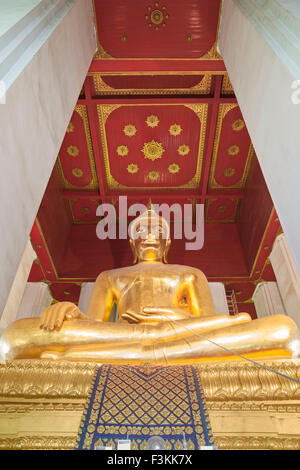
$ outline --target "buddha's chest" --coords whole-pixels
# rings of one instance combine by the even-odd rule
[[[137,302],[142,305],[158,305],[162,306],[166,304],[170,305],[181,283],[180,277],[174,273],[150,271],[142,274],[136,273],[127,279],[126,283],[123,283],[120,300],[127,303]]]

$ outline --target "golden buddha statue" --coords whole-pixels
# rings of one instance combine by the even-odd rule
[[[276,315],[253,321],[246,312],[233,316],[216,314],[207,279],[200,270],[188,266],[166,264],[166,258],[170,243],[169,224],[149,207],[147,211],[132,222],[130,243],[137,263],[132,266],[103,272],[97,278],[86,315],[81,312],[75,304],[68,302],[61,302],[47,308],[40,318],[20,319],[7,328],[2,339],[2,350],[6,350],[6,358],[34,358],[81,361],[95,361],[101,363],[141,364],[145,363],[174,364],[211,360],[236,359],[236,354],[248,357],[292,357],[299,342],[299,331],[295,323],[287,316]],[[107,322],[114,302],[118,303],[119,317],[118,323]]]

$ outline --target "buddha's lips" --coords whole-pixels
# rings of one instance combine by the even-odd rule
[[[152,246],[158,246],[161,244],[157,241],[144,241],[141,243],[141,247],[142,246],[146,245],[147,247]]]

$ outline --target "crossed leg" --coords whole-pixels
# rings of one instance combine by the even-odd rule
[[[49,357],[55,358],[55,353],[58,359],[60,354],[66,354],[66,358],[72,354],[72,350],[76,350],[76,357],[81,356],[88,359],[95,349],[97,358],[101,353],[108,358],[107,353],[113,355],[114,347],[124,359],[130,354],[129,360],[137,360],[136,356],[137,352],[142,356],[147,356],[146,351],[151,345],[160,343],[181,341],[197,332],[203,334],[234,325],[251,322],[248,314],[241,314],[231,318],[227,315],[189,319],[178,322],[165,321],[155,325],[101,322],[89,319],[85,320],[79,319],[64,322],[60,330],[46,331],[40,328],[40,318],[22,319],[14,322],[5,332],[1,340],[7,352],[7,358],[28,358]]]
[[[192,333],[184,337],[165,340],[153,339],[145,343],[141,341],[116,344],[82,346],[81,348],[72,347],[61,353],[46,351],[40,357],[47,359],[55,359],[79,361],[93,361],[101,363],[115,363],[132,364],[153,363],[165,365],[192,362],[207,358],[223,358],[229,356],[258,353],[270,355],[274,353],[278,356],[291,357],[293,350],[292,343],[295,339],[299,342],[299,332],[294,322],[286,316],[278,315],[250,322],[240,322],[233,326],[219,329],[202,334],[195,328]]]

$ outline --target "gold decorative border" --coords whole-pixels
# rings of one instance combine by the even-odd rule
[[[173,95],[186,94],[195,95],[193,94],[209,95],[211,91],[212,76],[209,74],[205,75],[200,82],[192,87],[188,88],[182,88],[174,89],[176,88],[164,89],[116,89],[106,84],[102,78],[103,74],[99,72],[91,73],[92,77],[93,77],[96,95],[153,95]]]
[[[240,435],[238,436],[235,435],[231,436],[214,436],[214,441],[216,446],[221,450],[300,450],[300,441],[299,437],[274,436],[270,436],[248,435],[249,436]]]
[[[225,409],[233,409],[236,403],[237,409],[243,410],[243,404],[247,402],[247,408],[257,406],[266,411],[280,411],[276,404],[294,406],[297,402],[297,409],[293,408],[293,412],[300,412],[300,389],[294,382],[266,369],[245,361],[235,362],[222,361],[218,362],[212,361],[200,364],[193,364],[200,375],[203,389],[209,409],[220,409],[219,405],[224,404]],[[35,359],[31,360],[12,360],[0,365],[0,401],[7,403],[9,398],[18,399],[39,399],[43,398],[52,399],[76,399],[86,399],[91,389],[92,380],[99,366],[95,363],[83,362],[51,361]],[[256,359],[260,364],[295,379],[300,377],[300,359],[287,359],[281,360],[273,358],[275,360],[266,360]],[[247,384],[247,388],[241,387],[241,384]],[[283,407],[282,412],[287,411]],[[63,375],[64,380],[60,380]]]
[[[281,435],[281,436],[276,435],[272,436],[262,435],[241,435],[239,432],[239,435],[227,436],[214,436],[214,442],[219,450],[300,450],[300,441],[299,436],[294,437]],[[55,435],[44,436],[36,435],[28,435],[26,436],[8,437],[0,438],[0,449],[5,450],[53,450],[73,450],[76,443],[76,435],[63,436]]]
[[[99,188],[98,180],[95,165],[94,155],[91,137],[89,124],[87,112],[86,105],[76,105],[75,110],[80,116],[83,121],[89,157],[90,166],[92,175],[92,179],[90,183],[86,186],[76,186],[70,183],[66,178],[63,171],[59,155],[58,154],[57,165],[58,171],[63,182],[65,189],[71,189],[94,190]]]
[[[220,75],[224,76],[226,70],[200,70],[202,71],[196,70],[139,70],[138,69],[131,71],[112,71],[90,72],[87,73],[88,76],[93,76],[94,73],[100,73],[101,76],[135,76],[148,75],[152,76],[159,75],[172,75],[170,76],[179,75],[185,75],[183,76],[190,75]]]
[[[222,86],[221,94],[224,95],[235,95],[235,94],[231,81],[230,81],[228,73],[226,72],[224,75],[223,79]]]
[[[181,105],[187,107],[196,113],[201,123],[201,130],[199,138],[199,144],[197,168],[194,177],[187,183],[183,185],[175,187],[160,187],[154,188],[146,186],[147,187],[128,187],[117,182],[111,174],[110,170],[108,148],[105,129],[105,124],[108,117],[112,112],[122,106],[167,106],[164,104],[151,104],[146,103],[142,104],[110,105],[97,105],[97,109],[102,147],[108,189],[116,191],[125,189],[131,191],[145,190],[154,191],[160,191],[164,189],[172,190],[197,188],[200,183],[204,149],[207,122],[208,104],[204,103],[186,104]],[[175,103],[173,104],[168,104],[168,106],[179,106]]]
[[[242,177],[236,184],[226,187],[218,184],[215,179],[215,171],[219,148],[222,130],[223,121],[225,117],[230,111],[238,106],[238,104],[234,103],[230,104],[220,104],[219,108],[219,112],[216,129],[215,139],[214,143],[213,156],[212,160],[210,173],[209,184],[210,189],[221,189],[226,190],[235,189],[239,189],[243,188],[245,184],[247,179],[252,158],[254,154],[254,149],[252,143],[250,143],[249,149],[245,166],[244,172]]]
[[[45,436],[35,435],[37,436],[27,435],[29,436],[24,436],[1,438],[0,436],[0,449],[5,450],[73,450],[76,442],[76,436],[63,436],[55,435]]]

